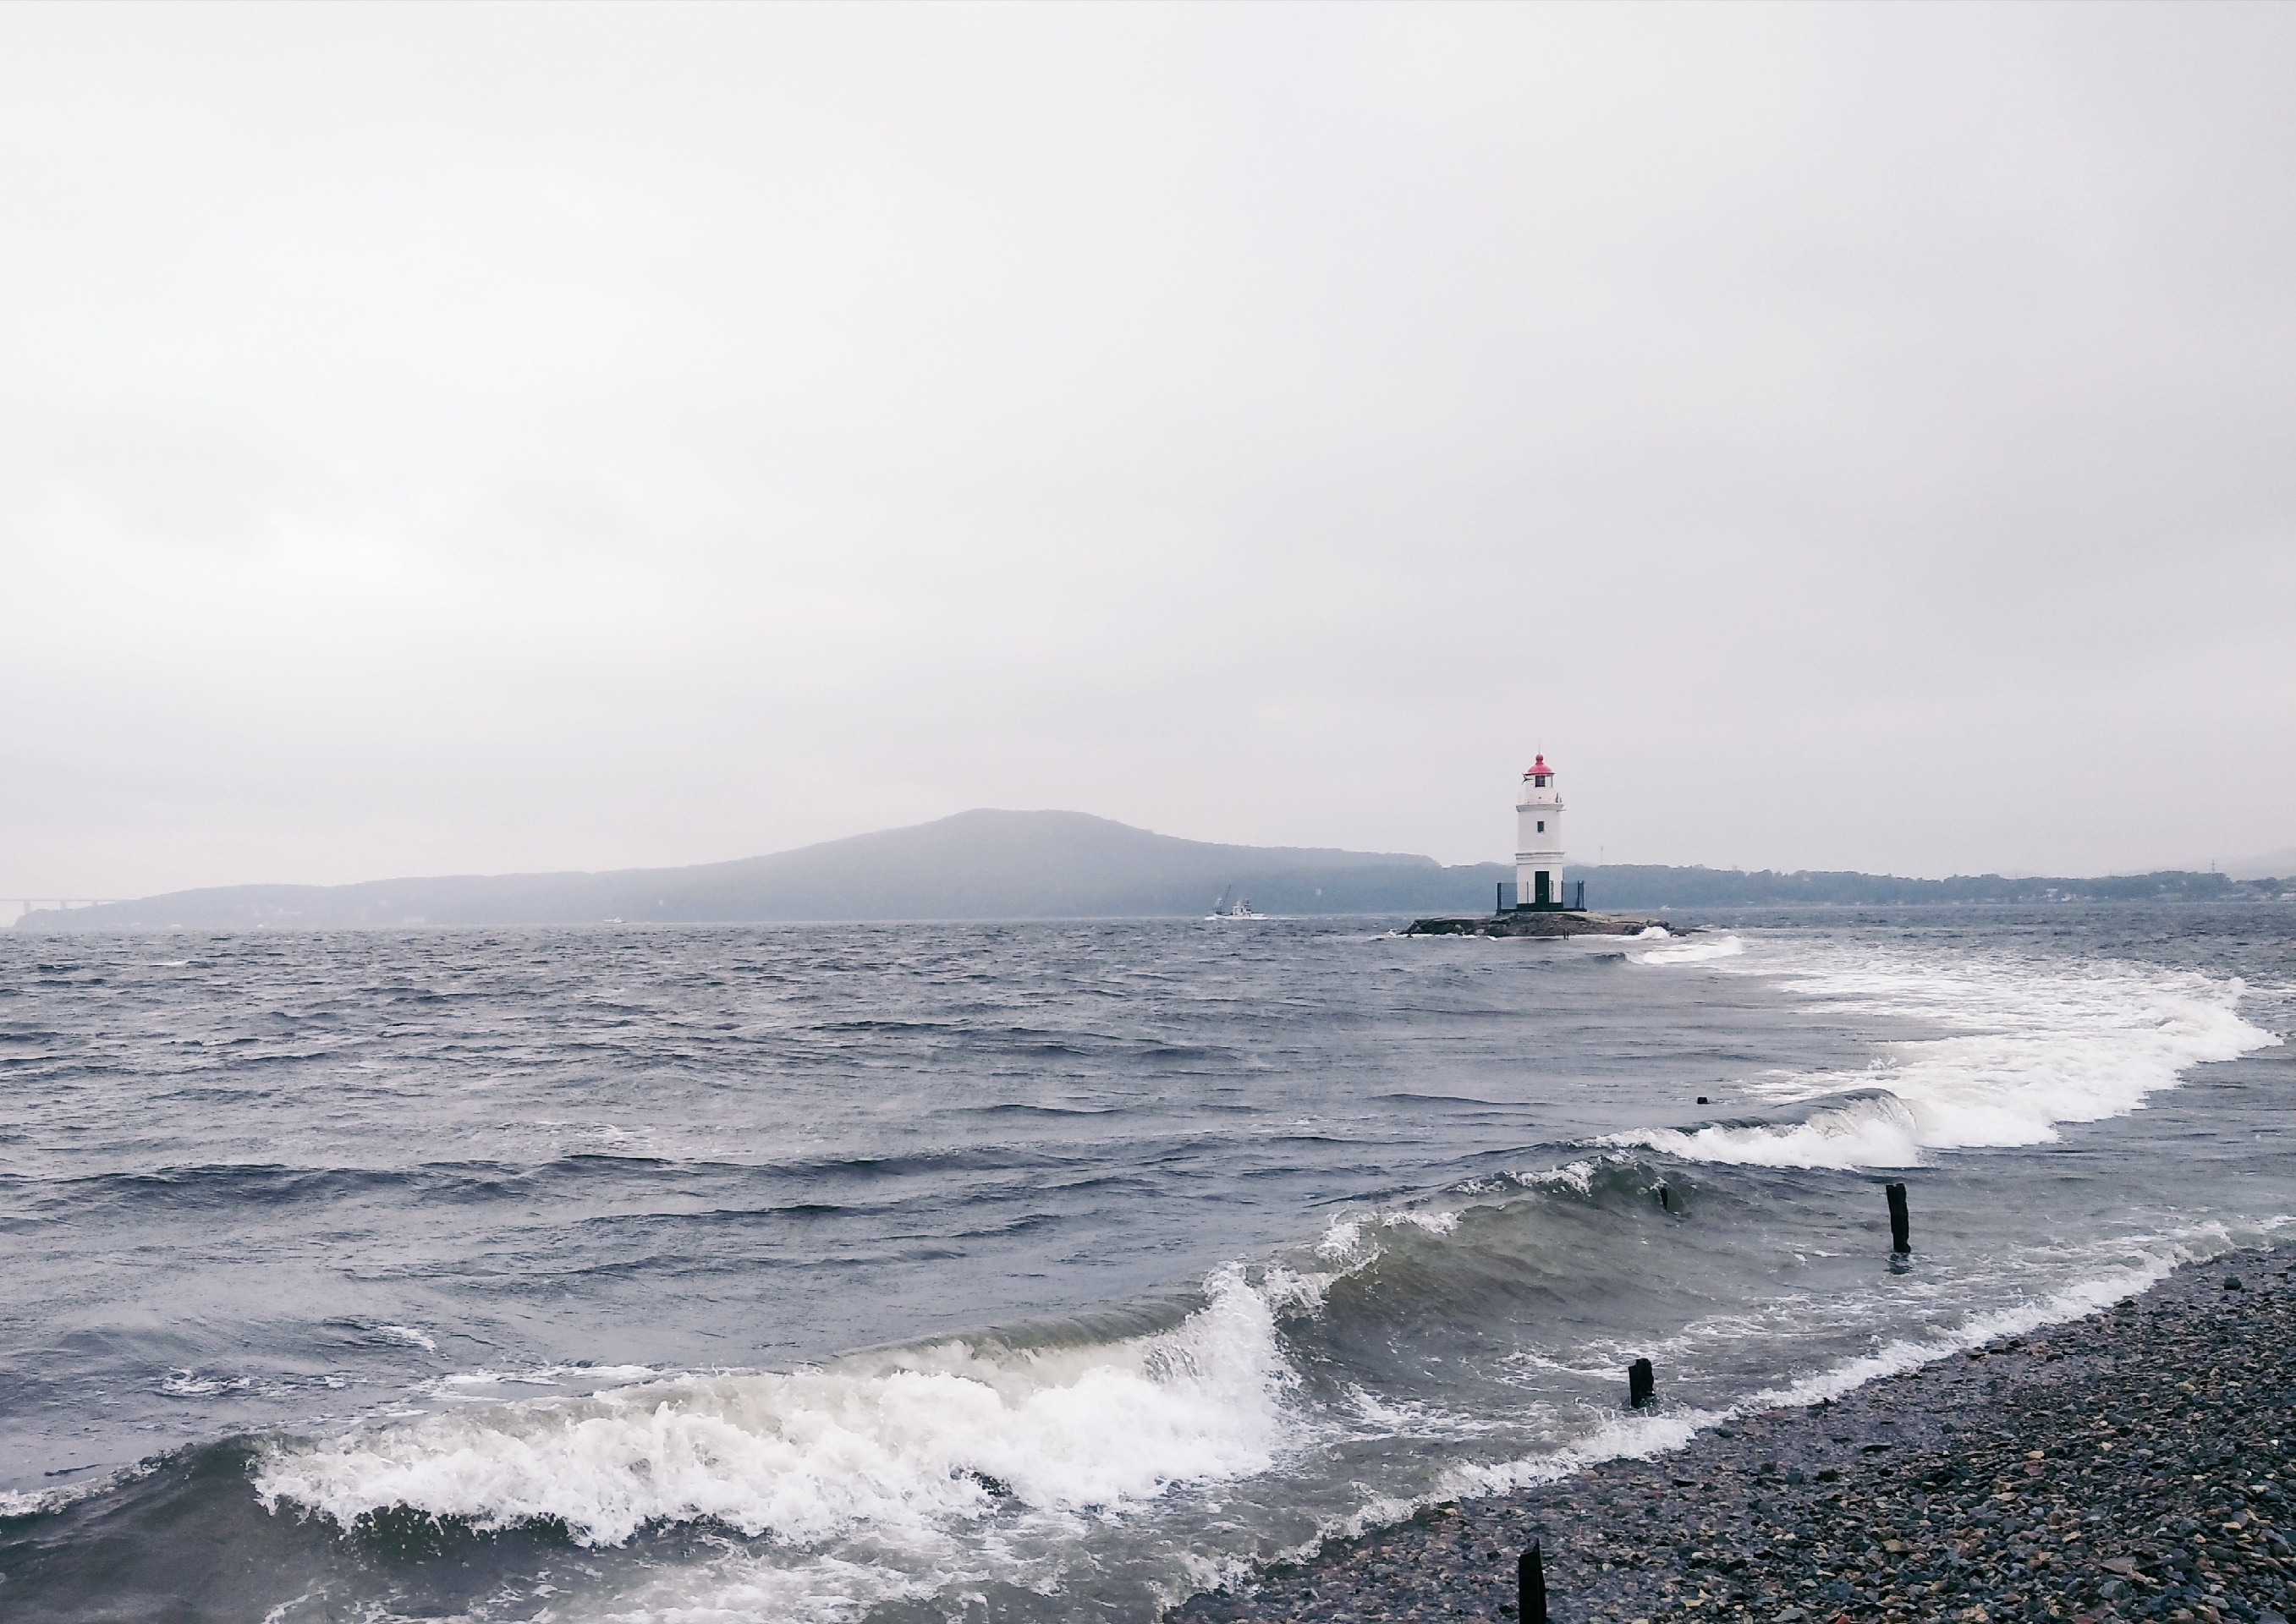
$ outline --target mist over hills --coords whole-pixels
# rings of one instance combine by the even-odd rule
[[[1078,812],[979,810],[919,825],[842,839],[776,854],[694,866],[608,872],[409,878],[335,886],[253,885],[203,889],[80,908],[35,910],[16,922],[18,930],[213,930],[551,925],[599,923],[725,923],[1197,916],[1224,896],[1249,898],[1263,913],[1411,915],[1487,912],[1513,866],[1496,863],[1446,866],[1423,855],[1232,845],[1178,839]],[[2279,882],[2240,882],[2222,874],[2166,873],[2103,879],[1964,877],[1936,881],[1845,873],[1775,873],[1615,864],[1570,868],[1595,909],[1645,910],[1824,904],[1881,905],[2074,900],[2231,899],[2277,895]]]
[[[2259,880],[2279,876],[2296,876],[2296,847],[2285,847],[2222,865],[2224,871],[2235,880]]]
[[[705,923],[1202,915],[1224,892],[1248,897],[1265,912],[1383,912],[1465,906],[1513,872],[1490,864],[1448,870],[1425,856],[1230,845],[1177,839],[1078,812],[980,809],[912,827],[860,835],[772,855],[686,867],[608,872],[398,879],[332,887],[263,885],[210,888],[91,907],[29,913],[18,928],[111,929],[555,924],[600,921]]]

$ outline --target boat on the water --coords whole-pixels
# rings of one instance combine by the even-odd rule
[[[1215,904],[1215,911],[1207,916],[1208,920],[1264,919],[1267,915],[1255,912],[1249,899],[1239,898],[1231,904],[1228,899],[1228,891],[1225,889]]]

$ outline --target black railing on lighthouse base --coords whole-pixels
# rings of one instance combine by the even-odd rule
[[[1556,894],[1552,901],[1524,903],[1520,900],[1521,886],[1515,882],[1495,882],[1495,913],[1504,914],[1527,907],[1549,911],[1585,911],[1585,881],[1563,882],[1555,888]]]

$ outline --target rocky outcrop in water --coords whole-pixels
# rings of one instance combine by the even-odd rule
[[[1467,935],[1508,938],[1556,938],[1586,935],[1631,935],[1655,925],[1678,934],[1688,933],[1688,927],[1663,925],[1663,922],[1644,918],[1574,912],[1527,910],[1483,916],[1423,918],[1414,921],[1403,935]]]

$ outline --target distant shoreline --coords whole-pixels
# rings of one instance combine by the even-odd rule
[[[76,934],[237,934],[258,931],[318,933],[403,931],[473,931],[512,930],[654,930],[752,928],[799,929],[870,925],[893,927],[1202,923],[1202,915],[1191,913],[1111,913],[1103,914],[829,916],[756,918],[430,920],[420,917],[348,923],[263,920],[251,923],[158,923],[132,918],[61,922],[25,915],[0,932],[13,929],[26,936]],[[2042,909],[2054,904],[1990,900],[1939,902],[1773,902],[1665,905],[1612,918],[1621,923],[1589,930],[1527,929],[1398,931],[1402,934],[1543,938],[1590,934],[1626,934],[1655,924],[1677,933],[1728,923],[1731,916],[1746,914],[1793,915],[1866,911],[1959,914]],[[2296,904],[2296,895],[2219,898],[2059,898],[2062,902],[2090,907],[2247,907]],[[1443,915],[1419,915],[1408,908],[1261,914],[1254,923],[1443,923]]]
[[[0,930],[20,930],[23,934],[119,933],[154,934],[370,931],[608,930],[763,927],[796,929],[855,925],[908,926],[1202,923],[1196,912],[830,915],[818,916],[438,920],[416,916],[395,920],[318,921],[288,918],[247,922],[159,922],[135,917],[82,918],[93,909],[26,914]],[[2296,904],[2296,892],[2276,895],[2168,896],[2118,898],[2058,897],[2046,903],[2016,899],[1845,902],[1798,900],[1662,904],[1621,915],[1594,915],[1609,922],[1595,929],[1406,930],[1402,934],[1462,934],[1532,938],[1593,934],[1627,934],[1654,923],[1678,932],[1700,927],[1684,923],[1686,917],[1719,924],[1737,914],[1818,914],[1878,910],[1945,914],[2042,909],[2062,903],[2092,907],[2212,906],[2243,907]],[[1291,921],[1443,923],[1448,918],[1487,921],[1491,915],[1423,915],[1409,908],[1381,907],[1261,914],[1253,923],[1283,923]]]
[[[1177,839],[1080,813],[982,811],[759,857],[671,869],[406,878],[332,886],[250,885],[209,888],[82,907],[34,909],[12,922],[16,931],[324,930],[457,926],[493,928],[622,923],[711,924],[1202,917],[1222,895],[1249,895],[1262,914],[1292,917],[1488,915],[1501,886],[1516,879],[1512,864],[1445,865],[1414,854],[1231,845]],[[1644,865],[1590,865],[1563,870],[1593,908],[1609,914],[1776,906],[2245,901],[2296,899],[2296,880],[2235,881],[2222,874],[2177,871],[2088,879],[1985,875],[1926,880],[1841,872],[1755,872]]]
[[[1655,927],[1663,930],[1665,922],[1639,915],[1612,915],[1583,911],[1550,911],[1520,910],[1480,916],[1417,918],[1403,934],[1412,936],[1475,936],[1489,938],[1559,939],[1589,935],[1630,936]],[[1699,927],[1688,926],[1681,928],[1693,931]]]

